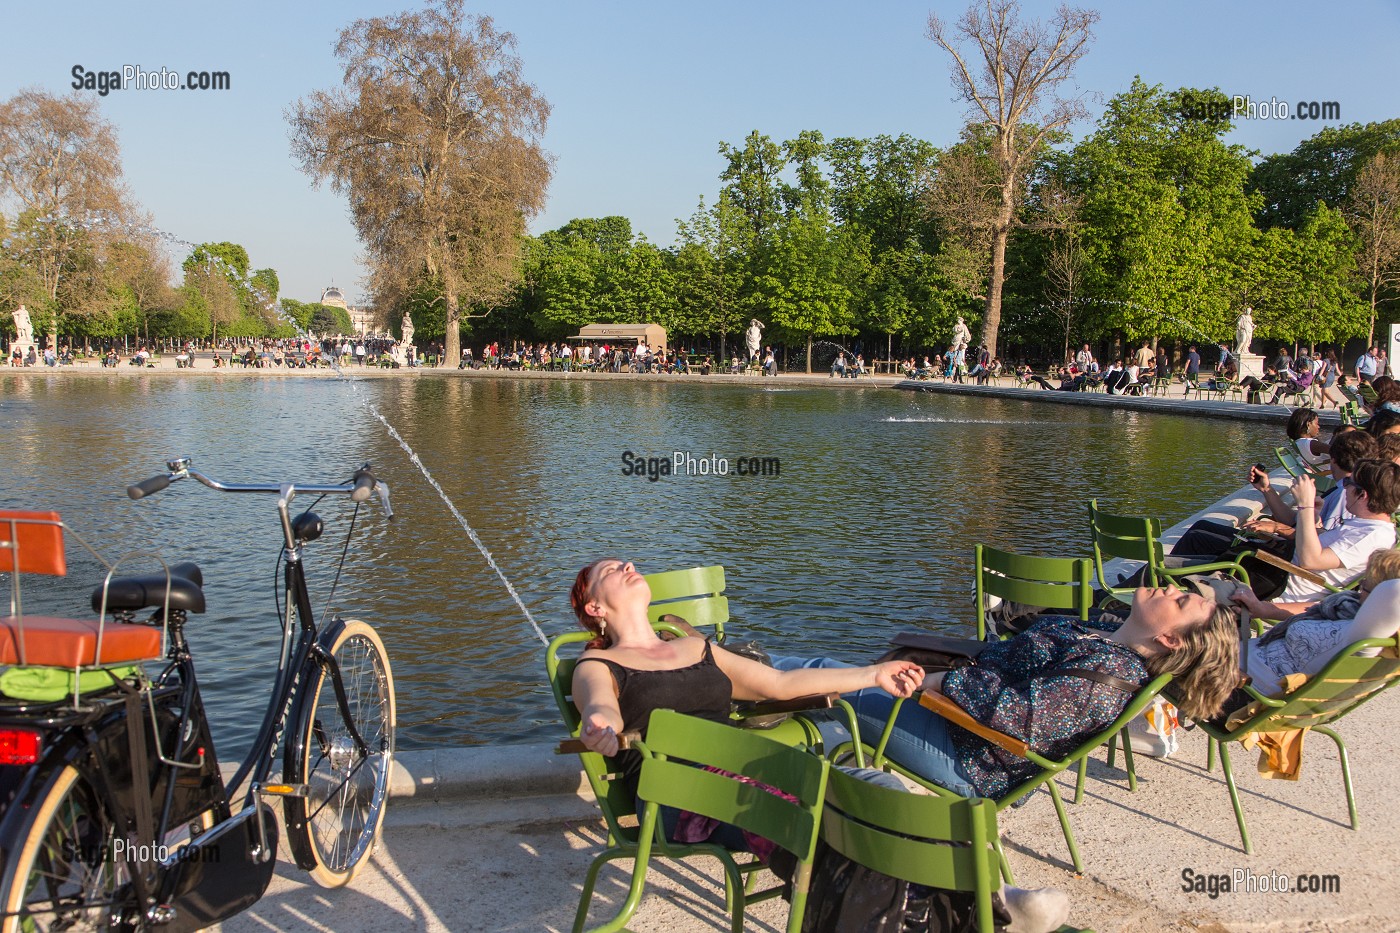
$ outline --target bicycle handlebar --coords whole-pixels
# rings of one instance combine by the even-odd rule
[[[169,475],[161,474],[127,487],[127,494],[133,500],[138,500],[168,487],[172,481]]]
[[[351,482],[344,484],[233,484],[220,482],[193,469],[189,458],[176,458],[167,462],[169,473],[155,476],[127,487],[127,495],[135,501],[166,488],[176,480],[192,477],[208,488],[223,492],[264,493],[278,494],[289,501],[298,492],[323,495],[332,494],[348,494],[355,503],[366,501],[373,492],[378,494],[387,518],[393,518],[388,485],[376,479],[368,462],[356,471]]]

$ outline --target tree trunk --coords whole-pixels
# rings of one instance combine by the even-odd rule
[[[455,289],[449,288],[446,297],[446,326],[444,355],[448,360],[459,360],[461,351],[460,328],[460,305]]]
[[[807,341],[806,374],[811,375],[812,373],[812,359],[813,339],[812,334],[808,334]]]
[[[992,357],[997,355],[997,343],[1001,314],[1002,296],[1006,251],[1009,234],[1009,224],[999,223],[995,229],[992,244],[991,271],[983,325],[982,340]]]

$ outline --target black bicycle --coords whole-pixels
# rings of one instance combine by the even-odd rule
[[[211,480],[184,458],[168,461],[168,472],[127,488],[137,500],[188,476],[221,492],[275,495],[281,528],[282,640],[271,696],[252,750],[228,782],[221,776],[185,630],[187,616],[206,610],[199,567],[181,562],[149,576],[109,577],[91,595],[99,622],[21,616],[17,572],[44,566],[45,542],[63,530],[56,513],[0,513],[1,537],[0,568],[17,574],[10,616],[0,627],[0,664],[16,664],[11,670],[72,673],[72,695],[50,700],[0,698],[0,933],[70,930],[198,930],[245,910],[263,895],[273,875],[279,830],[268,800],[281,797],[290,848],[296,863],[325,887],[345,885],[371,854],[386,808],[394,750],[395,694],[388,656],[377,632],[363,621],[334,618],[321,629],[311,603],[303,565],[305,546],[322,536],[324,522],[309,510],[293,516],[290,506],[295,495],[348,495],[356,504],[341,556],[342,567],[361,502],[376,493],[390,518],[388,489],[365,465],[348,484],[233,485]],[[149,677],[140,664],[161,659],[160,673]],[[62,573],[62,538],[58,538],[58,573]]]

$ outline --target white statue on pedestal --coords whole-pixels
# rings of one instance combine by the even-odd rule
[[[953,332],[952,343],[952,349],[955,354],[964,351],[969,344],[971,335],[969,330],[962,316],[958,316],[956,325]]]
[[[408,348],[412,346],[412,341],[415,330],[410,314],[405,312],[401,322],[402,338],[395,346],[393,350],[393,358],[401,366],[409,365]]]
[[[17,350],[26,355],[32,349],[37,349],[34,342],[32,321],[26,308],[22,305],[12,314],[16,330],[16,336],[11,342],[11,353]]]
[[[1246,304],[1237,321],[1235,354],[1237,359],[1243,360],[1244,356],[1249,353],[1254,327],[1251,307]]]
[[[764,326],[758,319],[751,319],[751,323],[746,332],[745,338],[748,355],[750,361],[757,357],[761,345],[762,333]]]

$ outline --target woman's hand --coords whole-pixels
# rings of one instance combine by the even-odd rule
[[[1252,618],[1269,618],[1268,613],[1273,609],[1272,605],[1259,599],[1249,587],[1240,585],[1231,596],[1233,602],[1245,608]]]
[[[876,665],[876,685],[892,695],[905,698],[912,696],[920,687],[924,679],[924,671],[919,665],[908,661],[891,661]]]
[[[617,735],[613,727],[607,723],[606,717],[596,714],[583,721],[580,733],[580,739],[589,750],[610,757],[616,755],[619,749],[619,743]]]
[[[1271,487],[1271,483],[1269,474],[1266,470],[1262,470],[1257,465],[1250,468],[1249,483],[1261,492],[1267,492]]]

